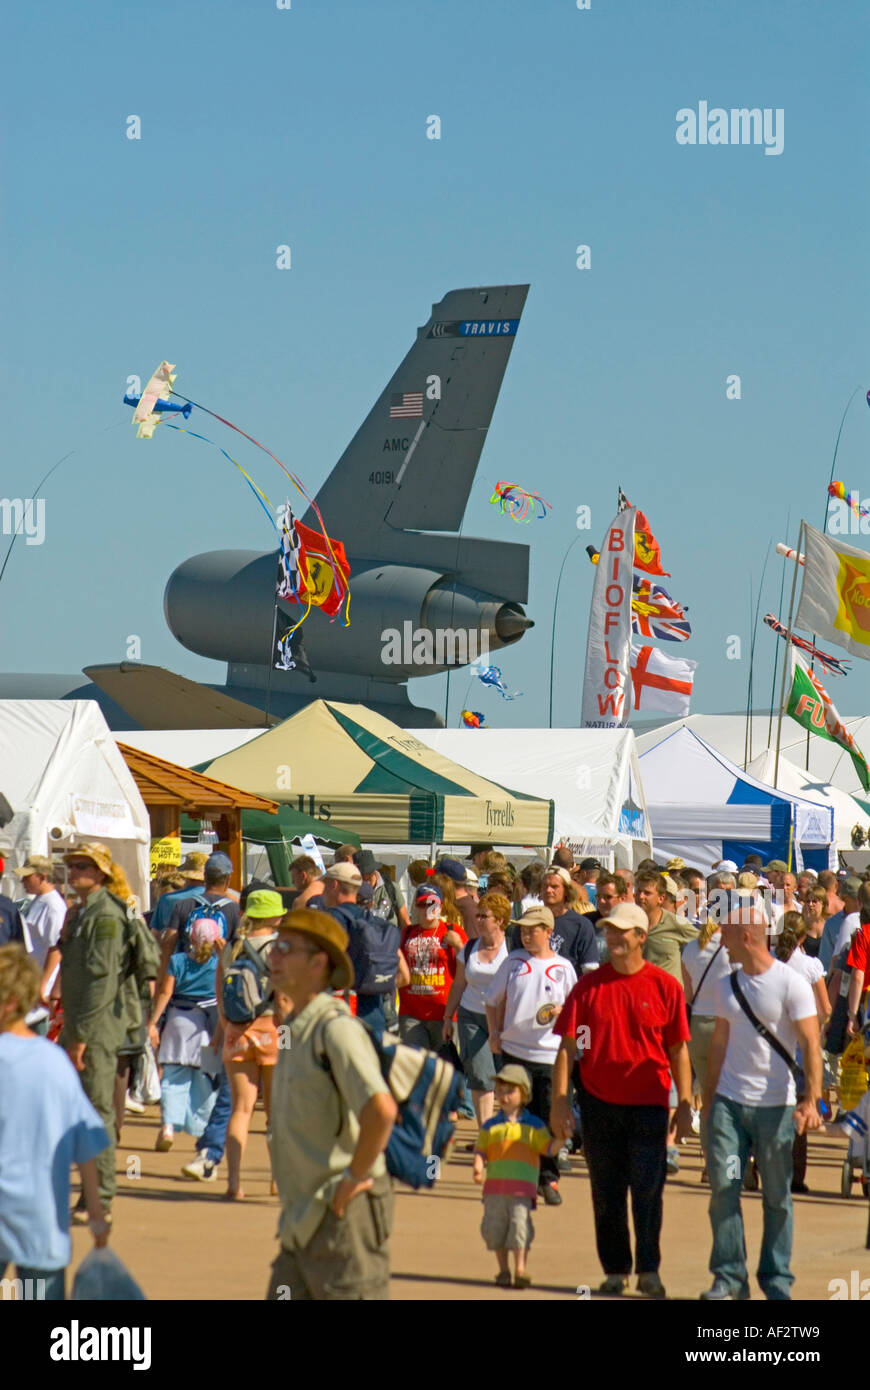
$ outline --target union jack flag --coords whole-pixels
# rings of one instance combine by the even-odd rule
[[[635,574],[633,578],[632,612],[642,617],[651,617],[684,619],[687,611],[680,603],[674,600],[659,584],[645,576]]]
[[[684,641],[691,637],[691,628],[688,620],[680,619],[663,618],[652,616],[642,616],[632,612],[632,633],[646,638],[670,641]]]

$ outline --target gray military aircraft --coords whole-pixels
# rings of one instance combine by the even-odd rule
[[[464,512],[529,288],[518,285],[454,290],[433,306],[432,314],[316,497],[330,537],[342,540],[351,566],[351,626],[345,627],[313,609],[301,630],[295,669],[277,670],[272,660],[277,552],[221,550],[190,557],[170,575],[163,600],[166,620],[175,638],[190,651],[228,663],[224,686],[204,685],[160,668],[132,662],[84,667],[91,684],[82,685],[80,677],[24,676],[0,678],[2,697],[96,698],[113,728],[253,727],[288,717],[316,697],[365,703],[405,727],[441,725],[439,715],[409,702],[407,680],[463,666],[518,641],[532,623],[523,610],[528,591],[529,548],[519,543],[461,536]],[[280,601],[277,622],[287,627],[299,617],[299,607]],[[317,519],[311,510],[302,521],[316,529]]]

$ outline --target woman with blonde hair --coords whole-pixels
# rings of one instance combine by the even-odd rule
[[[511,916],[511,903],[501,894],[486,892],[477,905],[478,937],[467,942],[456,958],[456,974],[445,1005],[443,1037],[446,1044],[452,1037],[453,1019],[456,1014],[460,1056],[471,1093],[474,1110],[479,1127],[492,1117],[494,1087],[498,1065],[489,1046],[489,1031],[486,1013],[485,991],[508,952],[504,935]]]
[[[695,940],[689,941],[682,950],[681,969],[690,1027],[689,1053],[695,1080],[696,1105],[700,1108],[700,1098],[705,1086],[715,1022],[716,997],[718,982],[730,973],[731,963],[720,936],[718,913],[714,910],[710,911]],[[706,1123],[702,1113],[700,1135],[702,1151],[706,1149]],[[707,1175],[705,1166],[701,1175],[701,1181],[705,1181]]]
[[[278,1056],[278,1033],[275,1018],[275,1002],[269,979],[268,954],[285,911],[281,896],[273,890],[255,890],[248,895],[244,915],[233,943],[224,950],[219,967],[217,994],[223,1037],[222,1059],[230,1082],[232,1107],[226,1135],[226,1158],[228,1170],[227,1200],[244,1199],[241,1183],[241,1164],[260,1085],[268,1129],[272,1081]]]

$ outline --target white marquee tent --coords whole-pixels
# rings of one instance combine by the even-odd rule
[[[0,700],[0,789],[14,812],[12,820],[0,831],[0,847],[8,867],[4,890],[20,897],[20,881],[8,874],[8,870],[24,863],[30,853],[45,855],[86,841],[107,842],[116,861],[124,868],[132,889],[143,906],[148,904],[150,825],[147,809],[98,705],[94,701],[36,700]]]
[[[593,855],[606,860],[617,850],[620,864],[631,866],[636,844],[643,858],[649,853],[648,822],[634,733],[630,730],[548,729],[427,729],[413,731],[422,742],[479,775],[497,781],[515,791],[553,799],[555,807],[555,839],[569,843],[577,855]]]

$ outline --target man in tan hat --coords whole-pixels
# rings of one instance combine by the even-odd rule
[[[606,1276],[600,1292],[619,1295],[626,1289],[632,1264],[626,1197],[631,1189],[639,1293],[662,1299],[666,1293],[658,1275],[671,1075],[678,1090],[677,1137],[691,1133],[692,1076],[687,1046],[689,1036],[683,990],[670,975],[643,958],[648,928],[646,912],[635,904],[619,903],[604,922],[610,962],[583,976],[569,995],[553,1029],[562,1039],[553,1074],[553,1100],[549,1125],[556,1136],[571,1134],[573,1123],[568,1095],[570,1077],[579,1052],[579,1089],[584,1151],[591,1182],[598,1254]]]
[[[118,1051],[126,1037],[127,1021],[121,977],[127,936],[127,910],[107,888],[112,868],[111,850],[103,843],[85,843],[64,854],[70,885],[82,904],[69,912],[61,937],[61,990],[64,1020],[60,1041],[81,1076],[82,1086],[110,1136],[110,1143],[96,1159],[101,1203],[108,1214],[115,1194],[115,1145],[114,1086]]]
[[[352,1018],[346,1005],[327,991],[351,988],[354,978],[346,931],[329,915],[307,908],[289,912],[269,953],[273,989],[292,1000],[288,1039],[280,1048],[272,1090],[271,1156],[282,1208],[279,1226],[280,1250],[272,1268],[268,1299],[317,1300],[386,1299],[389,1294],[389,1239],[393,1214],[393,1192],[383,1155],[398,1111],[364,1026]]]

